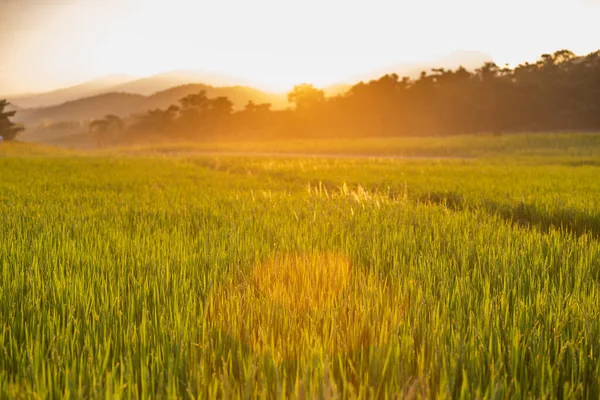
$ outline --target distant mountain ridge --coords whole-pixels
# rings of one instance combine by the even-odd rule
[[[173,104],[177,104],[180,99],[190,94],[205,90],[208,97],[227,96],[234,104],[234,108],[241,109],[251,100],[257,103],[271,103],[274,108],[282,108],[288,103],[284,95],[270,94],[253,88],[241,86],[215,87],[203,84],[186,84],[158,92],[149,96],[120,92],[112,92],[93,96],[71,101],[58,105],[47,107],[19,110],[14,120],[29,126],[34,126],[42,122],[76,121],[93,119],[102,117],[108,114],[112,114],[122,117],[126,117],[158,108],[165,108]]]
[[[419,62],[402,63],[388,66],[366,73],[357,75],[351,80],[358,81],[367,81],[372,79],[376,79],[386,74],[396,73],[401,77],[407,76],[411,78],[418,78],[422,71],[430,72],[433,68],[456,69],[461,66],[469,70],[474,70],[480,67],[487,62],[493,62],[493,57],[486,53],[478,51],[457,51],[441,57]]]
[[[8,97],[9,101],[21,109],[36,108],[53,106],[76,100],[108,93],[128,93],[148,96],[174,87],[189,84],[203,84],[215,87],[222,86],[233,86],[240,84],[241,80],[221,74],[189,70],[178,70],[158,74],[143,78],[139,78],[127,75],[111,75],[73,86],[44,93]]]
[[[202,84],[214,87],[229,87],[238,85],[251,86],[242,79],[223,74],[211,72],[190,70],[176,70],[141,78],[137,78],[127,75],[111,75],[77,85],[44,93],[16,96],[8,96],[8,100],[20,109],[36,108],[53,106],[75,100],[113,92],[136,94],[148,96],[178,86],[189,84]],[[461,65],[469,69],[474,69],[480,66],[485,62],[492,61],[492,57],[485,53],[477,51],[457,51],[441,57],[421,62],[396,64],[365,73],[355,75],[346,82],[339,82],[324,88],[328,95],[340,94],[344,88],[362,80],[376,79],[385,74],[396,73],[401,76],[417,77],[422,70],[428,71],[433,68],[439,68],[454,69]]]
[[[102,117],[108,113],[124,117],[156,108],[165,108],[189,94],[206,90],[208,97],[227,96],[234,104],[236,109],[241,109],[250,99],[256,103],[269,102],[275,108],[285,108],[287,104],[286,94],[270,93],[248,86],[239,86],[241,80],[222,74],[190,70],[177,70],[139,79],[126,75],[113,75],[91,81],[78,85],[45,93],[9,98],[13,106],[18,111],[15,121],[31,125],[46,121],[50,122],[84,120]],[[395,73],[401,76],[418,77],[421,71],[429,71],[433,68],[455,69],[460,66],[472,70],[493,59],[490,55],[477,51],[458,51],[439,58],[419,63],[407,63],[394,65],[354,77],[350,82],[340,82],[323,88],[328,96],[340,95],[350,89],[354,83],[378,78],[384,74]]]
[[[113,88],[131,81],[133,77],[126,75],[111,75],[69,87],[55,90],[50,92],[13,97],[9,97],[9,101],[17,107],[21,109],[43,107],[59,104],[80,98],[92,96],[107,91],[112,91]]]
[[[227,75],[215,73],[190,70],[176,70],[155,75],[145,78],[138,79],[113,87],[111,91],[140,94],[148,96],[174,87],[192,84],[201,84],[214,87],[230,87],[240,85],[244,83],[241,79],[234,78]]]

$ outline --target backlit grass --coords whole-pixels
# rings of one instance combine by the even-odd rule
[[[350,260],[337,254],[324,253],[306,255],[291,254],[279,255],[254,267],[250,276],[230,283],[212,294],[209,303],[208,321],[211,325],[247,347],[252,353],[270,357],[279,362],[315,357],[325,354],[330,357],[344,354],[373,346],[388,344],[394,332],[402,322],[401,317],[405,305],[398,287],[392,288],[387,283],[359,268],[351,269]],[[378,326],[378,331],[373,330],[373,326]]]
[[[598,398],[600,394],[600,193],[599,167],[571,156],[497,160],[386,160],[240,157],[86,154],[3,148],[0,166],[0,398],[20,398],[312,397],[373,397],[516,398],[529,397]]]

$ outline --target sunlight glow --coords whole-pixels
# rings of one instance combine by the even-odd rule
[[[25,13],[19,21],[20,26],[9,31],[11,39],[2,48],[4,54],[11,54],[0,63],[0,84],[3,91],[47,89],[115,73],[145,76],[176,69],[192,69],[215,72],[232,77],[232,81],[253,85],[272,90],[286,90],[300,82],[310,82],[319,86],[357,79],[362,74],[403,63],[431,60],[457,50],[478,50],[489,54],[500,64],[533,61],[542,53],[567,48],[579,53],[593,51],[598,45],[595,29],[600,10],[597,2],[588,0],[533,0],[525,2],[518,0],[495,1],[461,0],[450,2],[440,0],[414,1],[375,0],[370,2],[337,0],[323,1],[313,0],[299,1],[258,0],[252,2],[237,0],[214,1],[160,0],[47,0],[41,3],[23,0],[29,7],[15,5],[11,15]],[[40,4],[45,4],[44,12],[34,12]]]
[[[375,345],[387,343],[392,339],[393,329],[402,323],[406,302],[398,288],[394,290],[365,268],[352,268],[348,258],[336,253],[314,253],[310,254],[281,254],[255,266],[251,278],[234,281],[215,290],[209,297],[207,309],[208,319],[217,332],[223,332],[234,341],[252,350],[254,354],[271,356],[277,362],[325,353],[332,355],[349,352],[367,344]],[[376,334],[370,329],[375,323],[380,327]]]

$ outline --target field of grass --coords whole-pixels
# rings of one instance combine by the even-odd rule
[[[111,152],[151,154],[216,153],[275,153],[307,155],[327,155],[397,157],[436,157],[440,158],[507,157],[573,157],[587,159],[600,157],[600,135],[592,133],[567,133],[549,134],[539,133],[537,134],[513,134],[497,135],[483,134],[440,137],[370,138],[328,139],[213,141],[187,143],[157,144],[109,150]]]
[[[412,139],[406,142],[360,144],[344,152],[345,143],[318,143],[306,152],[368,154],[405,154],[427,156],[457,156],[453,159],[415,159],[221,156],[196,154],[188,149],[80,153],[20,145],[0,145],[0,398],[205,398],[209,397],[384,398],[399,396],[407,398],[600,398],[600,161],[600,135],[563,135],[438,139]],[[279,148],[235,149],[239,151],[287,151]]]

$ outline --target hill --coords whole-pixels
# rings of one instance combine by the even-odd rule
[[[19,108],[23,109],[32,108],[45,107],[63,103],[85,97],[93,96],[106,91],[112,91],[113,87],[120,85],[133,79],[130,75],[111,75],[77,85],[45,93],[26,95],[15,97],[9,97],[9,100]]]
[[[22,109],[48,107],[84,98],[110,93],[128,93],[149,96],[157,92],[163,91],[173,87],[196,83],[201,83],[217,87],[239,84],[240,80],[220,74],[189,70],[176,70],[140,79],[126,75],[112,75],[69,87],[45,93],[31,94],[19,96],[8,96],[10,101]]]
[[[146,97],[141,95],[124,93],[108,93],[67,102],[60,105],[40,108],[21,110],[14,118],[15,122],[23,123],[27,125],[36,125],[42,122],[51,122],[81,120],[86,120],[95,118],[110,114],[125,116],[143,109]]]
[[[396,73],[401,77],[406,76],[412,78],[417,78],[422,71],[430,72],[434,68],[455,69],[462,66],[469,70],[474,70],[482,66],[484,63],[493,61],[493,58],[487,53],[476,51],[457,51],[438,58],[434,58],[430,60],[422,62],[402,63],[393,65],[355,76],[353,81],[367,81],[372,79],[376,79],[386,74]]]
[[[201,84],[188,84],[175,87],[146,96],[138,94],[115,92],[97,95],[63,103],[55,106],[22,110],[15,116],[15,121],[31,126],[35,126],[42,122],[75,121],[86,120],[103,117],[108,114],[112,114],[124,117],[158,108],[164,108],[177,103],[180,99],[190,94],[205,90],[209,97],[227,96],[233,102],[235,107],[241,109],[250,99],[256,103],[271,103],[274,108],[282,108],[287,104],[285,96],[265,93],[257,89],[241,86],[217,87]]]
[[[148,96],[174,87],[200,83],[214,87],[227,87],[250,84],[238,78],[218,73],[193,70],[175,70],[139,79],[126,75],[111,75],[70,87],[45,93],[31,94],[19,96],[7,96],[10,102],[22,109],[48,107],[88,97],[109,93],[127,93]],[[374,79],[389,73],[396,73],[401,76],[418,77],[419,73],[424,70],[428,71],[432,68],[456,68],[461,65],[469,69],[479,68],[484,62],[491,61],[492,57],[485,53],[474,51],[458,51],[442,57],[422,62],[398,64],[356,75],[344,82],[332,85],[324,88],[327,95],[332,96],[343,93],[350,88],[349,82]]]
[[[214,87],[223,87],[234,86],[240,83],[240,80],[221,74],[190,70],[177,70],[151,76],[146,78],[139,79],[121,84],[112,88],[112,91],[140,94],[148,96],[160,91],[164,91],[170,88],[191,84],[202,84]]]

